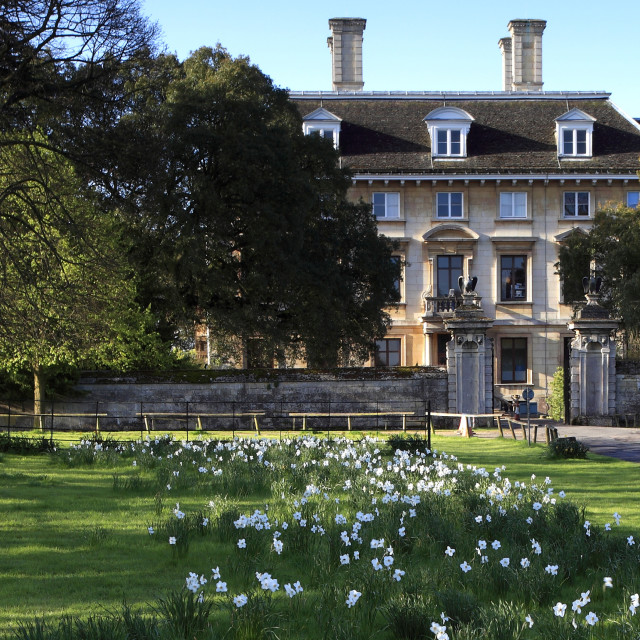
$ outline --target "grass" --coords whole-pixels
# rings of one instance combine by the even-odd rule
[[[487,614],[479,597],[488,589],[479,582],[484,568],[476,565],[466,579],[456,567],[466,558],[473,562],[475,538],[488,533],[458,527],[459,515],[440,497],[424,498],[424,513],[419,512],[420,528],[403,540],[394,533],[399,525],[382,511],[379,520],[388,541],[395,535],[396,563],[408,571],[401,584],[382,584],[380,575],[352,562],[352,575],[337,560],[348,549],[334,543],[341,529],[330,520],[337,511],[352,512],[361,504],[342,487],[345,478],[357,483],[358,474],[350,467],[324,474],[320,465],[311,465],[312,452],[303,449],[298,457],[293,448],[274,461],[285,473],[272,474],[225,457],[208,463],[224,470],[221,476],[198,475],[189,457],[180,462],[168,448],[161,457],[127,446],[116,455],[83,451],[65,463],[66,451],[58,456],[0,454],[0,533],[4,549],[0,557],[0,628],[4,633],[38,617],[54,623],[64,615],[86,618],[121,610],[124,601],[134,611],[152,612],[159,601],[180,607],[175,595],[184,585],[188,572],[204,573],[219,565],[232,596],[252,583],[255,567],[278,576],[281,585],[300,579],[307,590],[299,602],[257,591],[245,610],[236,609],[220,595],[211,617],[220,629],[249,629],[247,637],[260,637],[262,619],[282,638],[362,637],[375,632],[382,638],[392,638],[389,619],[408,628],[445,608],[460,615],[458,637],[463,638],[464,625]],[[432,447],[457,456],[462,463],[486,468],[490,472],[505,465],[504,477],[529,482],[533,473],[541,485],[549,475],[556,493],[562,489],[576,504],[585,505],[586,516],[594,525],[594,538],[616,510],[623,518],[616,535],[631,535],[640,530],[634,487],[638,486],[640,466],[591,454],[587,460],[547,460],[543,447],[507,440],[471,439],[437,436]],[[232,524],[239,515],[270,506],[270,517],[294,523],[287,508],[309,483],[323,481],[333,501],[314,503],[328,534],[318,538],[294,528],[283,532],[286,553],[279,557],[261,532],[246,530],[240,534]],[[602,571],[586,568],[563,578],[553,596],[570,602],[579,589],[593,588],[594,606],[613,612],[618,605],[604,600],[612,594],[602,592]],[[514,569],[514,574],[485,573],[496,598],[501,592],[501,581],[509,574],[513,592],[523,591],[514,606],[525,607],[527,590],[543,589],[542,601],[549,600],[546,583],[528,585]],[[171,526],[179,539],[181,531],[173,513],[178,501],[190,531],[187,548],[165,542]],[[640,578],[623,566],[615,576],[618,601],[624,589],[638,592]],[[344,606],[348,586],[362,590],[362,601],[349,610]],[[442,565],[443,550],[449,543],[458,547],[454,564]],[[385,593],[388,611],[386,619],[374,593]],[[241,535],[247,539],[248,554],[239,553],[235,543]],[[299,621],[295,632],[282,621],[288,615]],[[216,527],[197,527],[203,516],[209,516]],[[396,519],[405,507],[390,505]],[[294,470],[283,465],[293,459],[300,464]],[[338,496],[344,506],[328,508]],[[504,618],[514,615],[506,602]],[[151,524],[158,533],[152,537],[146,530]],[[517,561],[515,542],[508,552]],[[487,626],[498,624],[495,617],[485,620]],[[544,551],[561,541],[548,540]],[[478,512],[485,507],[470,497]],[[553,627],[553,637],[566,637]],[[557,621],[547,615],[549,628]]]

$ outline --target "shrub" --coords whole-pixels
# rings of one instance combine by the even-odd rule
[[[578,441],[574,438],[559,438],[549,443],[547,450],[547,454],[549,458],[556,459],[562,458],[565,459],[586,459],[589,448],[584,444]]]
[[[546,399],[548,407],[548,413],[550,418],[559,421],[564,421],[565,417],[564,390],[564,370],[558,367],[550,383],[551,394]]]
[[[56,450],[56,444],[51,440],[45,437],[39,438],[12,437],[6,434],[0,434],[0,451],[7,453],[14,453],[22,455],[29,454],[34,454],[48,452],[52,452]]]
[[[392,451],[400,450],[405,451],[416,452],[425,451],[427,448],[427,439],[420,435],[414,435],[394,434],[388,438],[387,442]]]

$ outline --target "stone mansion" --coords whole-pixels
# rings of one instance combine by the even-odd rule
[[[460,303],[459,275],[478,277],[476,290],[484,315],[491,320],[486,336],[492,344],[490,371],[494,397],[510,397],[529,384],[539,399],[547,395],[549,382],[558,367],[568,366],[568,350],[575,333],[567,327],[574,309],[563,301],[561,283],[555,271],[559,246],[568,235],[588,229],[598,206],[617,201],[635,208],[639,203],[640,124],[620,111],[603,92],[546,92],[542,90],[542,36],[546,23],[540,20],[512,20],[508,26],[510,36],[499,40],[503,67],[503,90],[482,92],[364,92],[362,53],[365,19],[341,18],[329,20],[333,91],[290,92],[303,118],[304,131],[331,139],[340,152],[342,163],[354,172],[350,197],[372,203],[380,232],[398,242],[397,258],[404,266],[399,308],[392,311],[393,324],[387,336],[378,343],[375,364],[388,366],[445,365],[451,334],[444,325]]]

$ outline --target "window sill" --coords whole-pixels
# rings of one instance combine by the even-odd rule
[[[516,305],[517,306],[524,306],[528,305],[530,306],[534,303],[529,300],[514,300],[502,301],[503,300],[496,302],[496,306],[504,306],[508,307]]]
[[[526,223],[530,224],[533,222],[531,218],[528,217],[524,218],[520,217],[514,218],[498,217],[494,219],[496,222],[505,223],[521,223],[519,224]]]
[[[450,222],[469,222],[468,217],[435,217],[431,219],[435,222],[441,222],[445,221]]]
[[[566,217],[562,217],[557,220],[560,222],[569,222],[582,221],[586,221],[588,222],[593,220],[593,217],[590,213],[589,215],[585,215]]]
[[[406,222],[406,219],[402,218],[393,218],[377,217],[375,218],[378,223],[382,222],[389,223],[402,223]]]

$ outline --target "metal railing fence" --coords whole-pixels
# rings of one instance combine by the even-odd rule
[[[65,434],[80,433],[107,435],[128,431],[139,431],[141,437],[156,432],[183,432],[186,439],[210,432],[223,432],[233,437],[237,433],[253,432],[259,435],[263,432],[368,431],[396,430],[426,431],[431,404],[429,400],[374,400],[354,402],[328,399],[311,401],[267,401],[263,402],[223,401],[112,402],[104,401],[53,401],[44,403],[42,413],[37,413],[4,403],[0,403],[0,430],[9,436],[23,434],[48,435],[52,440]]]

